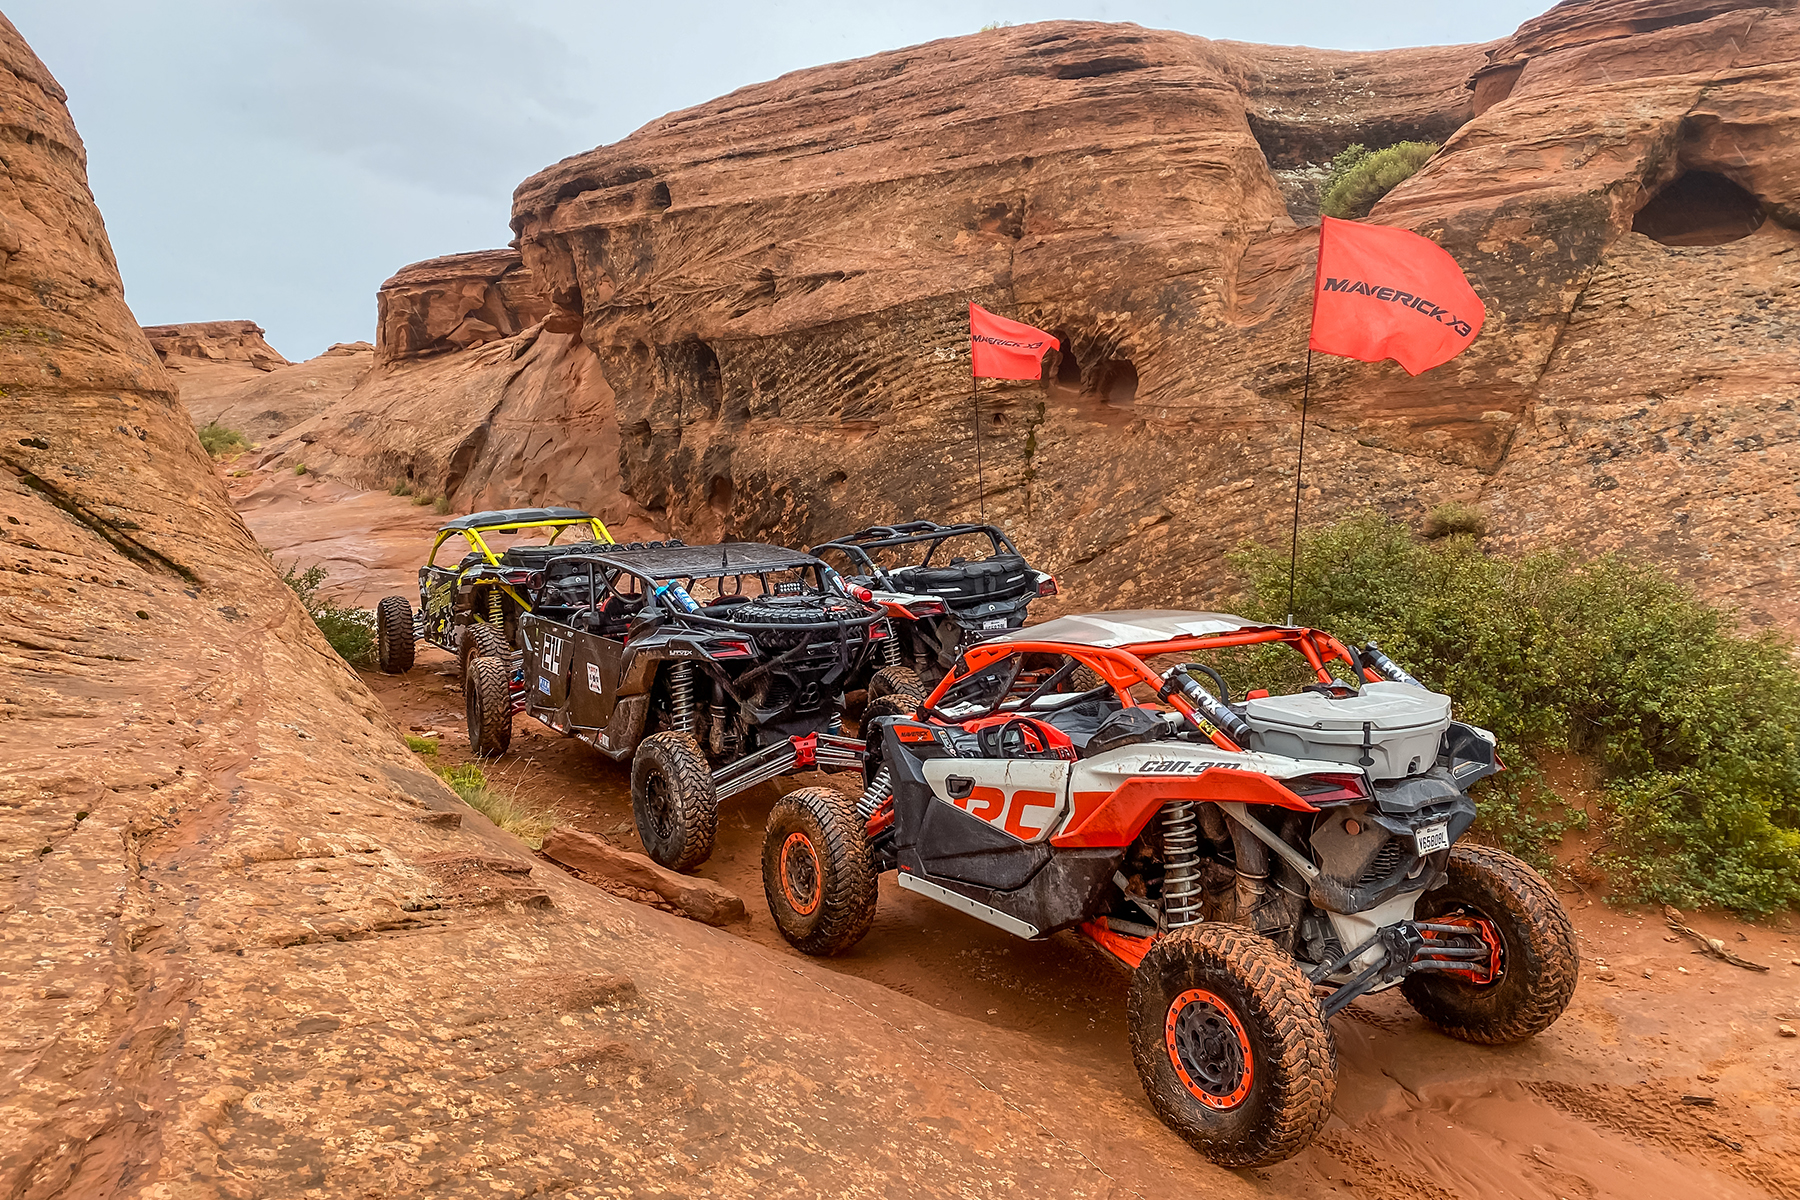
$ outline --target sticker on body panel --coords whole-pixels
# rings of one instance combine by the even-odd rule
[[[602,676],[598,664],[589,662],[586,666],[586,683],[589,691],[598,694],[603,692]]]
[[[1064,824],[1068,813],[1067,792],[1070,764],[1059,761],[988,761],[978,765],[968,759],[929,760],[924,767],[925,778],[939,801],[953,806],[1023,842],[1043,841]]]

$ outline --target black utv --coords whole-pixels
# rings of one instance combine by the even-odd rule
[[[940,525],[927,520],[872,527],[814,546],[811,552],[844,575],[851,585],[868,589],[887,613],[895,636],[865,674],[851,681],[851,688],[866,687],[870,701],[889,693],[926,694],[948,672],[964,649],[979,641],[1023,626],[1031,600],[1058,594],[1054,577],[1031,567],[1002,530],[987,524]]]
[[[861,742],[840,733],[845,682],[861,672],[889,634],[881,607],[857,599],[818,558],[761,543],[724,545],[622,548],[560,556],[547,562],[534,609],[518,619],[522,651],[518,708],[553,729],[586,742],[616,760],[630,759],[633,811],[640,838],[652,859],[672,869],[691,869],[711,856],[720,800],[797,768],[860,769]],[[471,747],[480,755],[503,754],[510,741],[514,701],[507,659],[475,657],[468,665],[465,686]]]

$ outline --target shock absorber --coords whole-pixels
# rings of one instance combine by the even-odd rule
[[[872,817],[888,794],[890,788],[891,778],[888,766],[883,764],[869,782],[857,804],[859,814],[865,822]]]
[[[1167,929],[1174,929],[1199,923],[1202,919],[1202,891],[1199,863],[1198,823],[1191,800],[1166,805],[1162,811],[1164,854],[1164,873],[1161,910]]]
[[[882,653],[884,665],[888,667],[899,667],[901,663],[901,657],[894,628],[891,621],[885,622],[887,630],[887,635],[882,644]]]
[[[489,593],[488,616],[489,623],[497,630],[504,630],[504,596],[498,587],[491,589]]]
[[[692,663],[687,661],[676,661],[670,665],[669,689],[672,729],[678,732],[692,734],[694,725]]]

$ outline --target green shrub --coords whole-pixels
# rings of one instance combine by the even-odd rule
[[[1455,699],[1459,718],[1495,731],[1508,771],[1483,787],[1480,826],[1490,838],[1542,863],[1552,840],[1584,816],[1555,802],[1532,763],[1539,751],[1571,750],[1594,760],[1605,781],[1594,811],[1602,838],[1596,857],[1625,897],[1684,904],[1712,902],[1749,914],[1800,904],[1800,672],[1789,644],[1772,635],[1749,635],[1658,569],[1611,555],[1585,562],[1555,551],[1514,558],[1485,553],[1468,537],[1420,543],[1395,521],[1372,512],[1302,535],[1295,618],[1359,644],[1371,637],[1412,673]],[[1286,546],[1241,548],[1230,560],[1247,582],[1246,615],[1279,621],[1287,606],[1288,558]]]
[[[415,506],[427,506],[433,504],[435,498],[429,494],[421,492],[413,495],[411,503]]]
[[[307,474],[308,468],[304,463],[297,463],[292,470],[295,476],[303,476]]]
[[[451,511],[451,503],[448,496],[440,496],[433,503],[434,512],[438,515],[448,515]]]
[[[409,749],[416,754],[436,756],[438,750],[438,743],[436,738],[405,735],[405,741]]]
[[[1484,537],[1488,529],[1488,521],[1484,512],[1477,506],[1454,501],[1435,505],[1428,511],[1422,531],[1425,538],[1434,539],[1455,536]]]
[[[370,610],[335,606],[317,594],[326,577],[326,569],[318,564],[299,572],[296,564],[288,567],[281,578],[296,595],[332,648],[353,668],[368,669],[373,668],[376,642],[374,616]]]
[[[439,774],[464,802],[483,814],[498,827],[519,837],[534,849],[541,848],[543,840],[559,822],[554,812],[536,807],[494,787],[479,766],[471,763],[440,769]]]
[[[1359,219],[1366,217],[1376,202],[1422,167],[1440,147],[1436,143],[1401,142],[1372,153],[1359,144],[1354,144],[1334,158],[1331,171],[1321,192],[1320,211],[1325,215],[1343,219]]]
[[[198,438],[204,450],[214,459],[227,458],[249,449],[249,443],[242,433],[222,426],[215,420],[198,430]]]

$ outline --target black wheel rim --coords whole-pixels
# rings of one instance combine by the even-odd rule
[[[666,843],[673,839],[676,829],[676,817],[671,790],[667,781],[658,773],[652,773],[646,784],[646,806],[652,833],[657,842]]]
[[[1247,1038],[1238,1019],[1221,999],[1209,991],[1193,989],[1178,995],[1171,1004],[1166,1020],[1165,1037],[1167,1050],[1181,1080],[1193,1096],[1209,1108],[1222,1109],[1233,1108],[1242,1103],[1248,1093],[1252,1075]]]

